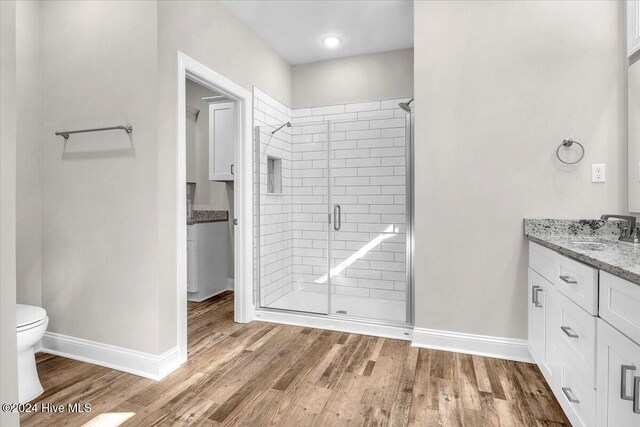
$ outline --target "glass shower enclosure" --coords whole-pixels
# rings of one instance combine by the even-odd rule
[[[400,324],[411,323],[410,242],[408,235],[410,201],[407,197],[409,183],[407,166],[410,152],[411,115],[393,111],[391,120],[372,120],[364,115],[350,120],[336,121],[299,118],[297,122],[274,133],[274,126],[256,126],[254,142],[254,194],[256,297],[257,305],[262,308],[283,310]]]

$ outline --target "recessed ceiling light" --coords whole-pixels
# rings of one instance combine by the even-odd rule
[[[335,36],[328,36],[323,39],[323,43],[329,48],[333,48],[339,45],[341,42],[340,38],[339,38]]]

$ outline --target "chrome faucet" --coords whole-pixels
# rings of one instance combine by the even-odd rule
[[[636,217],[632,216],[624,215],[609,214],[605,214],[601,216],[601,220],[607,220],[611,218],[619,219],[625,221],[629,224],[624,227],[622,232],[619,238],[620,241],[635,243],[640,243],[640,228],[636,227]]]

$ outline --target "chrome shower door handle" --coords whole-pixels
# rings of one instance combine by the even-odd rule
[[[341,207],[338,203],[334,207],[334,229],[335,231],[339,231],[341,227]]]

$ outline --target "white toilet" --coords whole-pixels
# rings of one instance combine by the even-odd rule
[[[17,328],[18,383],[19,402],[24,403],[33,399],[44,391],[39,379],[35,361],[34,346],[43,336],[48,325],[48,319],[46,311],[43,308],[29,305],[17,304],[16,312]]]

